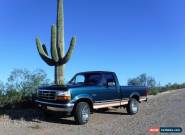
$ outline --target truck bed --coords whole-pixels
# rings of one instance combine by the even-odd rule
[[[137,93],[138,96],[142,98],[142,97],[146,97],[147,95],[147,87],[143,86],[122,86],[121,85],[120,90],[121,88],[122,98],[129,98],[127,97],[131,96],[132,93]]]

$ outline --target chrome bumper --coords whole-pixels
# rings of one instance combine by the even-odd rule
[[[70,113],[73,111],[74,103],[62,104],[53,103],[41,101],[39,100],[35,100],[35,103],[40,107],[46,107],[46,109],[53,111],[58,111]]]

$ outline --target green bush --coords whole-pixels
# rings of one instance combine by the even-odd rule
[[[149,90],[149,95],[157,95],[159,92],[159,90],[155,88],[153,88]]]
[[[129,84],[127,85],[136,86],[146,86],[151,88],[156,86],[156,80],[152,77],[147,75],[147,74],[144,73],[135,78],[129,79],[127,83]]]
[[[43,70],[39,70],[32,72],[29,71],[24,69],[25,70],[20,69],[16,69],[14,70],[13,70],[8,78],[8,80],[6,84],[4,85],[1,81],[0,86],[0,105],[1,107],[6,106],[14,106],[18,105],[19,106],[22,104],[24,104],[31,101],[32,95],[40,85],[45,85],[49,84],[49,80],[47,79],[46,78],[47,75],[46,74]]]
[[[128,85],[135,86],[147,86],[149,89],[149,95],[157,95],[158,93],[167,91],[171,90],[175,90],[185,88],[185,83],[180,84],[178,83],[169,83],[164,86],[161,86],[159,82],[159,84],[157,84],[155,79],[153,77],[149,76],[148,75],[144,73],[144,74],[139,75],[139,76],[128,80]]]

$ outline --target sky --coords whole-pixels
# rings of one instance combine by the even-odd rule
[[[72,35],[76,35],[77,39],[77,43],[72,57],[65,67],[65,81],[69,80],[75,73],[83,71],[104,70],[113,71],[117,73],[119,80],[122,85],[126,85],[129,78],[135,77],[142,73],[146,73],[154,78],[163,85],[167,84],[168,82],[175,83],[175,82],[180,83],[185,82],[185,0],[77,0],[64,0],[65,28],[65,48],[67,52]],[[36,49],[35,39],[38,35],[44,44],[45,42],[49,50],[50,48],[50,31],[51,25],[56,23],[56,0],[0,0],[0,80],[5,82],[11,71],[16,68],[27,69],[33,71],[37,69],[44,69],[50,79],[54,80],[54,68],[47,65],[42,61]]]

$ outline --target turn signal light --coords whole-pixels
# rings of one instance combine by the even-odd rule
[[[56,100],[64,101],[68,101],[72,99],[71,98],[70,96],[58,96],[57,95]]]

